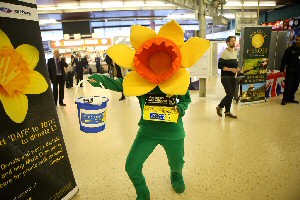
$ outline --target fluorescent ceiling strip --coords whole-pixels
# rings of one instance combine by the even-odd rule
[[[196,19],[196,18],[195,14],[191,13],[187,13],[189,14],[173,14],[168,16],[167,19]],[[230,19],[235,19],[235,14],[227,13],[222,15],[225,16],[223,17]],[[207,16],[204,17],[207,19],[213,19],[213,17]]]
[[[42,6],[37,8],[37,10],[67,10],[82,9],[97,8],[101,9],[110,8],[125,8],[144,7],[175,7],[175,5],[162,2],[127,2],[115,1],[117,2],[113,2],[93,3],[81,3],[80,5],[72,4],[59,4],[56,6]]]
[[[175,14],[169,15],[168,14],[167,19],[196,19],[196,17],[194,13],[189,13],[191,14],[181,14],[183,15],[179,14]]]
[[[36,4],[36,0],[18,0],[20,1],[33,4]]]
[[[196,20],[196,18],[195,14],[191,13],[187,13],[189,14],[181,14],[183,15],[179,14],[175,14],[169,15],[168,14],[167,19],[192,19]],[[209,16],[205,16],[206,19],[213,19],[213,18]]]
[[[230,19],[235,19],[235,14],[227,13],[226,13],[222,15],[225,16],[223,17]]]
[[[241,7],[242,5],[242,3],[238,1],[229,1],[231,2],[227,2],[224,6],[225,7]],[[263,1],[259,3],[260,8],[261,7],[265,7],[276,6],[276,2],[274,1]],[[247,1],[245,2],[244,2],[243,6],[252,7],[258,6],[258,2],[252,1]]]
[[[58,22],[54,19],[43,19],[39,20],[39,22],[40,25],[51,24],[55,24],[60,23],[62,22]]]

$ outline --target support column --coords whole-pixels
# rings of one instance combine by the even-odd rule
[[[199,97],[206,97],[206,78],[199,78]]]
[[[199,2],[198,14],[199,24],[199,37],[200,37],[204,39],[206,38],[206,26],[205,9],[205,3],[204,5],[203,0],[198,0]],[[199,78],[199,97],[206,97],[206,78]]]
[[[205,9],[205,3],[204,5],[203,0],[199,0],[198,16],[199,22],[199,37],[203,38],[204,40],[206,37],[206,26]]]

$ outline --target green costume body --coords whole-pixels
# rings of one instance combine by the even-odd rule
[[[171,181],[175,192],[180,193],[184,192],[185,187],[182,175],[182,170],[184,163],[184,141],[185,133],[182,120],[189,103],[191,102],[189,91],[183,96],[177,96],[178,102],[176,105],[179,111],[178,123],[173,123],[145,120],[143,118],[143,110],[147,95],[137,96],[140,106],[142,114],[138,125],[140,126],[135,140],[127,157],[125,169],[135,188],[137,195],[137,199],[142,200],[146,200],[150,199],[150,193],[146,184],[142,171],[143,164],[148,157],[159,143],[166,151],[171,172]],[[123,92],[123,79],[119,79],[115,80],[107,77],[95,74],[88,78],[98,81],[96,82],[89,82],[95,87],[100,87],[99,81],[104,87],[111,90],[119,92]],[[164,94],[157,86],[149,93],[160,94]]]

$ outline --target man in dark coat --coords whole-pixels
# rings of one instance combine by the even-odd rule
[[[71,64],[72,67],[75,62],[77,77],[77,83],[78,85],[79,81],[83,80],[83,75],[85,68],[86,63],[85,59],[81,58],[81,54],[82,53],[78,52],[77,56]],[[82,83],[81,85],[80,83],[80,87],[83,87]]]
[[[113,66],[114,68],[113,64],[113,60],[106,54],[105,59],[105,61],[108,67],[108,72],[112,78],[113,76],[114,78],[113,74]]]
[[[117,72],[117,78],[119,78],[123,79],[124,78],[122,74],[121,69],[119,65],[115,63],[115,68]],[[120,99],[118,100],[121,101],[126,99],[126,98],[123,92],[122,91],[122,95]]]
[[[97,56],[95,59],[96,66],[97,72],[97,73],[101,73],[103,70],[101,68],[101,58],[98,53]]]
[[[288,102],[291,103],[299,104],[299,102],[295,100],[295,94],[298,89],[300,80],[300,36],[299,34],[296,38],[295,44],[292,46],[286,49],[281,61],[281,66],[280,71],[283,72],[286,70],[285,85],[282,102],[281,101],[281,105],[286,105]]]
[[[70,66],[72,65],[68,66],[68,70],[66,76],[66,88],[70,89],[70,88],[74,87],[73,86],[74,70],[72,66]],[[74,59],[75,59],[73,55],[71,55],[71,63],[72,63]]]
[[[235,78],[240,71],[240,67],[238,69],[237,52],[235,49],[236,36],[230,36],[226,39],[227,47],[222,53],[218,61],[218,68],[221,69],[221,82],[225,90],[226,96],[221,100],[220,104],[216,107],[217,115],[221,117],[222,117],[222,110],[225,106],[225,117],[234,118],[235,120],[238,116],[233,115],[230,110],[231,110],[232,99],[233,99],[236,87],[236,83],[237,83]]]
[[[65,67],[68,67],[68,64],[65,62],[60,60],[60,57],[59,50],[54,50],[54,57],[49,59],[48,60],[48,64],[47,62],[49,76],[53,87],[53,93],[55,105],[57,105],[57,101],[59,98],[59,104],[62,106],[67,106],[65,105],[67,104],[63,103],[64,97],[64,87],[66,74],[65,71]],[[58,90],[59,87],[59,92]]]

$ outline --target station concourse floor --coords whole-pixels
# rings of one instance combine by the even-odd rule
[[[239,119],[220,118],[216,113],[216,107],[225,94],[219,77],[207,79],[207,97],[199,97],[198,91],[190,91],[192,101],[183,119],[186,131],[185,146],[185,165],[183,171],[186,187],[184,194],[176,194],[172,189],[170,181],[170,173],[166,155],[162,147],[158,146],[145,162],[143,170],[151,195],[151,199],[164,200],[266,200],[270,199],[287,200],[300,200],[300,105],[294,104],[280,105],[282,96],[274,97],[263,103],[248,105],[233,104],[232,111]],[[80,131],[77,113],[77,107],[74,103],[74,96],[75,88],[65,89],[65,99],[66,107],[57,106],[57,110],[63,134],[73,171],[79,190],[72,200],[135,200],[136,196],[134,188],[125,171],[125,161],[138,129],[138,122],[141,114],[139,105],[136,97],[129,97],[123,101],[119,101],[121,93],[107,91],[109,98],[107,118],[105,131],[97,134],[88,134]],[[101,95],[100,88],[94,88],[86,82],[83,87],[78,90],[77,97],[84,96]],[[299,91],[296,95],[296,100],[300,100]]]

